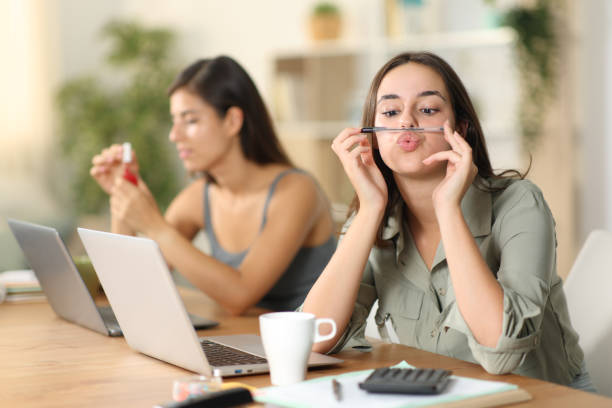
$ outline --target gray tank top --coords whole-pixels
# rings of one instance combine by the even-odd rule
[[[333,233],[325,243],[315,247],[302,247],[298,252],[284,273],[272,288],[260,301],[256,306],[274,310],[293,310],[302,304],[308,292],[329,261],[336,248],[337,240]],[[232,253],[224,250],[218,242],[213,229],[209,200],[209,184],[206,184],[204,195],[204,210],[206,233],[209,240],[213,258],[233,267],[238,268],[246,256],[249,249],[238,253]],[[278,182],[287,174],[294,172],[306,173],[299,169],[289,169],[280,173],[272,182],[268,192],[264,206],[259,234],[263,229],[267,220],[267,208]]]

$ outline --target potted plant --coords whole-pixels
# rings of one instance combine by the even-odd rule
[[[516,45],[517,63],[521,80],[521,96],[522,100],[519,109],[519,118],[522,131],[524,147],[528,150],[535,147],[542,132],[542,124],[546,115],[549,102],[554,99],[558,80],[556,66],[559,62],[559,41],[556,29],[557,19],[554,7],[558,4],[551,0],[520,1],[501,13],[501,24],[511,27],[515,31],[517,38]],[[497,0],[487,0],[488,5],[495,5]]]
[[[165,90],[178,70],[171,63],[170,50],[173,44],[173,33],[166,29],[146,28],[135,22],[113,21],[102,28],[102,38],[112,43],[105,60],[111,70],[112,81],[95,76],[88,76],[72,79],[61,86],[57,98],[59,111],[60,135],[60,147],[68,168],[67,177],[70,193],[70,202],[74,203],[77,216],[100,214],[108,208],[108,197],[89,174],[92,157],[111,144],[129,141],[137,152],[142,176],[163,210],[179,189],[179,168],[175,152],[167,137],[170,128],[169,103]]]
[[[339,37],[341,28],[341,17],[339,8],[334,4],[330,2],[319,2],[313,9],[310,18],[310,27],[311,35],[314,41],[318,42],[318,41],[335,39]]]

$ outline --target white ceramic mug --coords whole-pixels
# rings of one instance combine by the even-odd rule
[[[336,333],[336,325],[333,319],[327,318],[316,318],[312,313],[298,312],[276,312],[264,314],[259,317],[261,336],[267,360],[270,368],[271,382],[275,385],[287,385],[302,381],[306,378],[307,363],[313,343],[328,340],[334,337]],[[324,336],[319,334],[319,326],[325,323],[331,324],[332,332]]]

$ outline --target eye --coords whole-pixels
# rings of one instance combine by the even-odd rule
[[[420,111],[426,115],[432,115],[438,112],[439,110],[440,109],[432,108],[421,108]]]
[[[398,114],[399,112],[396,110],[387,110],[383,112],[382,111],[382,116],[383,115],[388,118],[392,117]]]

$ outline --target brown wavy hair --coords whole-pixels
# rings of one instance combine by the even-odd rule
[[[474,183],[476,187],[486,191],[498,191],[506,187],[493,188],[483,181],[491,178],[500,179],[523,179],[529,170],[524,173],[512,169],[496,174],[492,168],[482,128],[471,100],[460,78],[449,64],[439,56],[429,52],[407,52],[395,56],[379,69],[372,82],[364,106],[362,120],[362,127],[374,127],[377,95],[380,84],[388,72],[397,67],[409,63],[417,63],[431,68],[439,74],[447,89],[457,125],[461,124],[465,131],[464,138],[471,147],[473,160],[478,170],[478,175]],[[383,218],[377,233],[376,245],[380,247],[389,245],[389,242],[382,239],[382,231],[392,210],[401,200],[401,195],[393,177],[393,171],[384,163],[377,148],[373,150],[373,157],[385,180],[389,195]],[[359,200],[355,194],[348,212],[349,216],[359,210]]]

